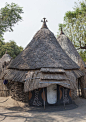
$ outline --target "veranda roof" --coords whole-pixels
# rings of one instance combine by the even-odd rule
[[[81,74],[80,74],[79,70],[73,70],[75,71],[68,70],[64,72],[63,71],[61,72],[58,71],[58,73],[55,69],[55,73],[53,68],[53,74],[51,69],[50,68],[50,73],[48,72],[46,72],[46,68],[44,73],[44,69],[42,73],[42,69],[38,70],[24,71],[15,70],[11,69],[8,69],[4,71],[4,76],[3,73],[2,73],[1,77],[10,81],[17,82],[25,83],[24,84],[24,88],[25,92],[26,92],[36,89],[46,87],[50,85],[51,84],[57,84],[70,89],[75,89],[77,88],[76,83],[76,78],[79,78]],[[73,75],[75,74],[72,72],[76,72],[78,74]]]

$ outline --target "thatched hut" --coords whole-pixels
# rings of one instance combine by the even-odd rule
[[[1,74],[6,68],[10,62],[11,61],[11,57],[10,56],[7,52],[7,50],[5,54],[4,54],[0,60],[0,97],[5,97],[9,96],[9,90],[6,85],[6,82],[5,84],[1,78]]]
[[[79,71],[79,69],[80,67],[65,53],[57,41],[57,40],[54,35],[48,28],[46,24],[45,18],[44,17],[43,25],[41,29],[36,33],[32,40],[22,52],[11,62],[7,70],[4,71],[4,74],[2,78],[7,80],[9,81],[12,97],[17,100],[20,100],[25,102],[29,102],[29,105],[39,106],[46,105],[55,105],[67,103],[71,103],[72,99],[71,92],[71,90],[77,89],[76,81],[76,77],[79,77],[83,75],[81,71]]]
[[[82,59],[77,51],[72,43],[69,39],[64,33],[62,30],[62,29],[61,27],[61,32],[57,39],[58,42],[62,48],[71,59],[80,67],[80,69],[83,73],[84,77],[83,78],[85,79],[82,80],[82,76],[78,77],[77,80],[78,84],[77,82],[77,89],[79,86],[79,90],[81,86],[82,96],[82,97],[86,98],[86,73],[85,68],[86,70],[86,65],[84,61]]]

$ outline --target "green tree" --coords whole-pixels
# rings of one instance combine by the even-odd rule
[[[5,44],[3,36],[5,32],[9,31],[13,31],[13,26],[17,23],[22,20],[21,14],[23,13],[22,7],[19,7],[17,4],[13,3],[10,4],[6,3],[5,7],[0,9],[0,59],[4,54],[6,50],[7,50],[7,51],[10,55],[11,57],[15,58],[23,49],[23,47],[19,46],[13,41],[7,42]]]
[[[0,9],[0,40],[4,39],[3,38],[3,34],[7,31],[13,31],[13,26],[17,23],[22,20],[21,14],[23,13],[22,7],[19,7],[17,4],[13,3],[10,4],[6,3],[5,7]]]
[[[81,50],[79,53],[82,58],[85,63],[86,61],[86,49],[85,51]]]
[[[7,42],[6,43],[2,41],[0,41],[0,59],[5,53],[7,49],[8,54],[12,57],[15,58],[22,50],[23,52],[23,47],[17,45],[16,42],[13,41]]]
[[[59,31],[62,25],[63,29],[64,32],[69,38],[72,42],[76,48],[77,49],[79,49],[82,45],[82,47],[85,46],[86,42],[86,0],[81,1],[83,2],[79,2],[79,4],[76,3],[75,8],[74,6],[73,11],[69,11],[65,13],[63,24],[59,24]],[[83,50],[78,50],[78,52],[79,52],[81,56],[84,61],[86,60],[86,53],[85,55],[86,51],[85,50],[81,51]]]

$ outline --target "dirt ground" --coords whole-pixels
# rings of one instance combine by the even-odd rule
[[[75,101],[76,104],[66,105],[65,110],[63,106],[54,106],[46,107],[45,111],[43,108],[44,107],[29,107],[25,104],[21,102],[18,102],[14,100],[10,97],[5,98],[1,97],[0,98],[0,122],[86,122],[86,99],[79,98],[78,97]]]

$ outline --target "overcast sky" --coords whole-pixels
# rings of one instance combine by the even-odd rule
[[[23,19],[23,21],[18,23],[18,25],[17,23],[13,29],[15,30],[12,32],[6,32],[4,36],[6,42],[10,40],[14,40],[19,46],[27,47],[26,46],[32,39],[35,33],[40,29],[42,25],[41,21],[43,17],[46,17],[48,21],[48,23],[47,24],[49,29],[56,35],[58,30],[58,25],[59,23],[63,23],[63,18],[65,14],[65,12],[73,10],[74,4],[74,2],[78,2],[78,0],[0,0],[0,8],[5,6],[6,1],[7,3],[11,3],[13,2],[17,4],[22,7],[23,7],[24,14],[22,15]]]

